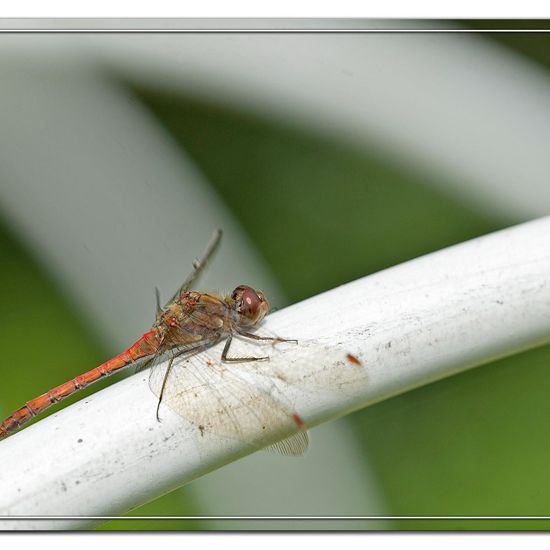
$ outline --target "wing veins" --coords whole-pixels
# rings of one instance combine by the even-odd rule
[[[242,429],[252,429],[265,426],[271,414],[278,422],[291,420],[292,411],[289,407],[263,389],[252,385],[236,373],[226,369],[222,372],[220,363],[216,360],[213,367],[199,366],[190,361],[185,367],[180,363],[177,367],[188,369],[188,373],[199,383],[198,387],[203,388],[204,394],[200,397],[208,403],[208,394],[214,398],[217,407],[209,413],[213,415],[222,413],[229,424],[227,429],[242,439],[245,435]],[[170,396],[165,398],[165,402],[182,416],[189,418],[194,424],[201,423],[190,411],[181,410],[181,405],[177,405],[177,396],[182,397],[189,406],[192,400],[189,394],[194,390],[188,387],[175,392],[171,392]],[[262,397],[262,409],[265,414],[258,414],[248,402],[258,397]],[[240,422],[231,403],[231,400],[245,411],[246,422]],[[221,435],[228,436],[222,422]],[[203,411],[205,415],[208,419],[208,411]],[[218,388],[218,380],[222,387]],[[216,433],[215,426],[212,432]],[[172,375],[176,377],[175,371]]]
[[[217,229],[214,233],[201,258],[193,263],[194,268],[190,275],[185,280],[178,290],[166,304],[165,307],[178,299],[182,292],[189,290],[198,280],[204,272],[213,256],[219,247],[222,235],[221,229]]]

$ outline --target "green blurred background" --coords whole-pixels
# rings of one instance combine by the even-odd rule
[[[459,199],[425,176],[406,169],[375,149],[364,151],[290,123],[235,107],[162,84],[136,84],[114,75],[188,154],[247,233],[285,293],[290,304],[352,280],[418,256],[525,220],[523,215],[507,216]],[[385,503],[389,515],[549,515],[547,487],[550,483],[550,439],[546,422],[550,415],[550,347],[543,347],[469,371],[372,406],[347,418]],[[3,290],[0,317],[1,374],[0,405],[5,414],[46,389],[98,364],[115,351],[105,346],[81,315],[47,265],[37,259],[5,219],[0,228],[0,286]],[[545,72],[550,68],[550,50],[547,35],[493,34],[480,36],[527,58]],[[386,523],[386,528],[409,529],[547,529],[550,523],[521,521],[395,521]],[[134,515],[200,515],[205,513],[186,487],[130,512]],[[102,529],[210,529],[208,521],[110,521]],[[368,521],[358,527],[369,529]]]

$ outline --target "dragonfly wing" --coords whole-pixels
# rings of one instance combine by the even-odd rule
[[[152,356],[147,358],[146,358],[139,363],[136,367],[135,372],[138,373],[150,367],[152,367],[157,363],[159,362],[161,355],[157,353]]]
[[[157,366],[152,369],[149,382],[153,393],[160,397],[163,385],[162,402],[178,414],[196,426],[202,435],[210,433],[220,436],[243,441],[257,448],[265,447],[273,440],[273,436],[279,436],[283,439],[295,434],[301,425],[300,417],[289,407],[271,395],[268,390],[263,389],[220,360],[213,352],[207,351],[186,358],[175,360],[168,372],[166,363]],[[304,451],[307,446],[307,435],[300,440],[286,445],[286,454],[297,454],[298,450]],[[283,453],[282,449],[275,449]]]
[[[283,440],[277,442],[264,448],[264,450],[290,456],[301,456],[307,451],[309,444],[309,439],[308,432],[304,431],[299,431],[299,432]]]
[[[288,342],[280,342],[273,344],[260,344],[242,340],[238,342],[234,339],[233,353],[238,356],[269,355],[270,360],[258,366],[257,373],[273,379],[278,379],[291,386],[296,386],[306,390],[324,390],[345,395],[354,393],[362,388],[368,381],[368,370],[364,360],[340,345],[309,339],[300,339],[298,343]],[[235,368],[244,369],[246,364],[237,364]]]
[[[155,354],[147,358],[137,365],[135,373],[151,368],[151,371],[155,370],[163,360],[167,357],[171,351],[175,354],[183,356],[198,352],[205,349],[214,342],[210,340],[201,338],[194,341],[190,339],[189,343],[180,345],[176,348],[168,349],[161,345],[158,349]]]
[[[182,292],[189,290],[198,280],[208,265],[213,256],[217,250],[221,241],[222,233],[221,229],[217,229],[214,233],[201,258],[197,260],[193,263],[193,271],[186,279],[182,285],[174,295],[167,303],[167,305],[178,299]]]

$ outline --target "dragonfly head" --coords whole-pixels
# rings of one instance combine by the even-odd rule
[[[270,308],[267,300],[262,292],[245,285],[240,285],[232,292],[231,297],[234,309],[237,313],[239,317],[239,323],[247,327],[251,327],[257,325],[265,316]]]

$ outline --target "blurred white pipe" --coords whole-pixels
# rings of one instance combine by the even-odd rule
[[[406,32],[385,34],[172,34],[0,35],[3,51],[27,52],[42,48],[67,59],[84,50],[120,75],[156,88],[180,89],[220,103],[226,103],[313,130],[360,148],[372,148],[388,160],[425,176],[429,185],[435,185],[490,212],[519,219],[548,214],[550,168],[546,160],[546,148],[550,135],[550,78],[547,71],[513,52],[475,34],[427,34]]]
[[[79,44],[84,44],[108,66],[131,79],[155,87],[191,91],[202,97],[279,119],[285,123],[298,124],[361,149],[372,148],[392,163],[425,176],[429,185],[439,186],[445,191],[497,215],[523,219],[545,215],[550,212],[550,166],[547,160],[547,145],[550,140],[550,78],[546,70],[509,50],[477,35],[399,33],[383,34],[266,34],[100,35],[85,35]]]
[[[547,245],[550,238],[550,217],[511,228],[430,254],[337,288],[273,314],[267,319],[266,328],[279,334],[296,336],[302,343],[279,352],[272,350],[272,359],[264,368],[275,369],[282,378],[272,379],[276,387],[282,379],[291,383],[283,388],[285,395],[310,427],[397,394],[472,367],[550,341],[550,256]],[[156,402],[143,373],[120,382],[28,428],[1,443],[0,513],[15,516],[54,515],[71,517],[55,524],[67,528],[89,525],[89,520],[77,520],[78,516],[116,515],[251,452],[245,444],[213,435],[199,436],[197,428],[164,408],[162,424],[156,422],[154,413]],[[25,519],[2,522],[3,527],[48,528],[48,522]],[[306,342],[312,337],[329,344],[325,352]],[[350,352],[362,361],[362,367],[345,359]],[[264,432],[275,438],[272,424]]]

